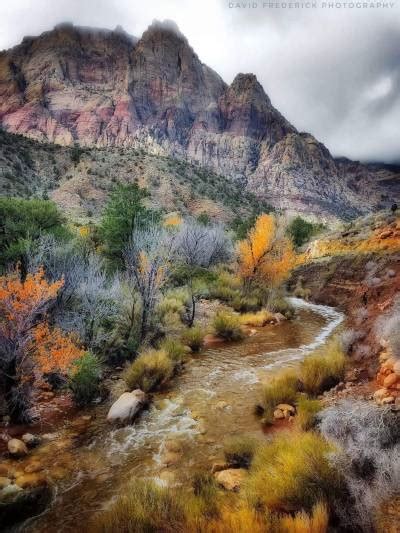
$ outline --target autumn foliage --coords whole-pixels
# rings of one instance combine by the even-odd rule
[[[285,237],[279,235],[280,232],[275,219],[272,215],[262,214],[257,219],[254,226],[249,232],[246,238],[238,243],[238,253],[239,273],[246,284],[260,284],[272,288],[279,286],[287,277],[290,271],[296,265],[296,257],[290,240]]]
[[[18,411],[29,407],[28,395],[37,372],[43,373],[55,371],[64,372],[68,371],[74,361],[83,355],[83,351],[79,348],[73,335],[66,335],[60,329],[49,326],[46,313],[51,303],[56,297],[63,284],[63,279],[51,283],[46,280],[44,271],[41,267],[37,272],[28,274],[25,280],[21,280],[19,268],[0,278],[0,376],[10,406],[10,410],[17,419],[19,415]]]
[[[42,373],[47,373],[56,371],[61,372],[68,372],[75,361],[84,355],[85,351],[79,348],[77,336],[73,333],[66,334],[57,327],[50,328],[47,322],[43,322],[36,327],[33,332],[32,348],[35,355],[35,359]]]

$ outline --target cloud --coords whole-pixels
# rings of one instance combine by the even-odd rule
[[[223,0],[206,0],[189,2],[182,0],[37,0],[33,3],[29,0],[13,0],[12,4],[0,5],[0,48],[5,48],[18,43],[25,34],[37,34],[50,28],[60,21],[68,20],[78,24],[112,28],[119,24],[129,33],[139,36],[154,19],[174,19],[201,59],[215,70],[229,83],[238,72],[252,72],[256,74],[275,106],[300,130],[310,132],[327,145],[334,155],[344,155],[355,159],[396,161],[400,160],[400,44],[400,10],[397,5],[392,9],[289,9],[261,8],[263,2],[239,2],[243,4],[257,5],[257,9],[229,7],[230,2]]]

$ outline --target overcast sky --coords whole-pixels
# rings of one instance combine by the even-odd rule
[[[400,161],[400,0],[394,0],[393,8],[371,7],[359,9],[346,7],[331,9],[323,8],[320,0],[318,9],[288,9],[263,7],[263,2],[249,2],[257,8],[236,7],[238,3],[218,0],[0,0],[0,50],[18,44],[24,35],[36,35],[63,21],[70,21],[76,24],[112,28],[119,24],[129,33],[139,37],[153,19],[174,19],[202,61],[212,67],[229,83],[238,72],[254,72],[274,104],[299,130],[310,132],[327,145],[333,154],[364,160]]]

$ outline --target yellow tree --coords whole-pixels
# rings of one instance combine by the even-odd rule
[[[294,266],[296,262],[296,257],[290,240],[283,235],[282,228],[277,224],[273,215],[262,214],[257,219],[254,226],[249,232],[246,238],[237,244],[238,255],[239,273],[247,288],[256,285],[270,289],[278,287],[287,277],[290,271]]]

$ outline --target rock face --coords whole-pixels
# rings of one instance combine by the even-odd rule
[[[113,424],[125,425],[131,423],[146,404],[146,394],[138,388],[136,391],[123,393],[111,407],[107,416],[107,421]]]
[[[334,160],[328,150],[311,135],[298,132],[275,108],[253,74],[238,74],[231,85],[227,85],[215,72],[201,62],[177,27],[171,22],[154,22],[139,40],[119,29],[115,31],[80,28],[64,24],[38,37],[28,37],[13,49],[0,53],[0,125],[10,132],[23,134],[38,140],[68,145],[141,147],[155,154],[163,154],[196,162],[240,183],[275,206],[319,215],[350,216],[377,206],[382,199],[373,172],[356,163]]]

